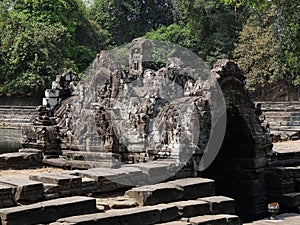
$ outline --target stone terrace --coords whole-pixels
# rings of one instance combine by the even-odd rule
[[[10,127],[21,127],[21,126],[30,124],[32,115],[34,114],[36,110],[36,106],[10,106],[0,105],[0,124],[1,126]]]
[[[0,217],[3,225],[14,225],[47,224],[55,225],[62,224],[66,225],[83,224],[128,224],[132,225],[159,224],[220,224],[237,225],[242,223],[235,214],[235,203],[233,199],[221,196],[215,196],[215,185],[213,180],[201,178],[188,178],[175,180],[152,185],[141,186],[133,188],[126,187],[108,179],[103,176],[104,169],[99,168],[83,171],[77,171],[46,174],[31,175],[28,179],[20,178],[12,178],[0,177],[1,204]],[[103,198],[103,192],[111,192],[125,188],[126,194],[117,197]],[[121,174],[118,169],[106,169],[106,175],[110,174],[112,179],[116,179],[120,178]],[[123,178],[129,177],[133,174],[123,172]],[[84,197],[84,195],[94,196],[96,197]],[[24,205],[18,206],[13,206],[21,203]],[[141,169],[140,174],[145,174]],[[134,174],[138,174],[137,169]]]
[[[256,102],[261,103],[263,112],[265,116],[265,122],[269,123],[271,131],[271,135],[273,135],[273,140],[291,140],[300,139],[300,102]]]

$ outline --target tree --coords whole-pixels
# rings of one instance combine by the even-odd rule
[[[170,25],[173,21],[173,6],[171,0],[146,0],[142,1],[132,0],[95,0],[94,4],[91,6],[89,14],[91,19],[95,21],[98,25],[110,35],[109,40],[110,45],[113,46],[124,44],[129,42],[133,39],[144,35],[148,30],[155,29],[162,25]]]
[[[154,31],[147,33],[146,37],[167,41],[170,41],[190,49],[200,56],[204,60],[211,64],[219,58],[232,58],[232,54],[237,37],[237,29],[240,29],[239,24],[235,19],[234,13],[226,6],[218,1],[214,0],[207,1],[201,0],[184,1],[174,0],[174,7],[176,7],[175,12],[178,12],[179,16],[176,21],[176,24],[173,24],[168,27],[163,27]]]
[[[25,16],[17,19],[15,18],[9,21],[7,20],[5,25],[1,25],[1,30],[4,31],[0,34],[1,44],[0,50],[1,54],[1,63],[0,72],[2,79],[2,85],[0,92],[8,94],[23,94],[39,90],[44,87],[53,78],[56,73],[64,68],[72,67],[72,64],[70,60],[64,58],[67,52],[64,46],[69,41],[69,36],[65,28],[60,24],[46,25],[42,23],[29,20]]]
[[[300,63],[300,37],[299,33],[300,29],[299,20],[300,10],[298,6],[298,1],[294,0],[290,1],[276,0],[269,1],[265,0],[261,1],[248,0],[240,1],[237,5],[237,1],[225,0],[221,0],[228,4],[232,4],[238,7],[248,7],[251,13],[251,17],[249,18],[240,35],[240,39],[235,51],[236,55],[236,59],[245,72],[249,86],[257,93],[260,93],[258,96],[269,99],[278,99],[280,93],[290,99],[295,98],[295,89],[292,85],[300,85],[300,79],[299,73]],[[268,91],[270,94],[261,93],[262,88]]]
[[[10,1],[3,1],[0,5],[0,25],[1,29],[0,40],[0,58],[1,62],[0,69],[0,93],[9,94],[25,94],[42,89],[49,85],[56,75],[66,69],[72,69],[78,72],[83,72],[95,57],[96,53],[106,38],[106,34],[92,21],[87,19],[87,12],[83,3],[79,0],[59,0],[51,2],[44,0],[18,0],[14,2]]]

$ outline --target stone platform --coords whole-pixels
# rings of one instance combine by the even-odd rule
[[[109,181],[99,174],[95,175],[95,171],[87,170],[82,173],[79,171],[31,175],[28,180],[13,178],[2,178],[0,182],[4,182],[2,186],[3,196],[10,196],[6,199],[0,199],[2,209],[0,209],[0,217],[3,225],[23,225],[44,224],[59,225],[116,224],[124,225],[127,224],[133,225],[172,224],[190,224],[195,225],[199,224],[234,225],[238,225],[242,224],[240,220],[235,214],[235,203],[233,199],[222,196],[215,196],[215,188],[213,180],[201,178],[190,178],[174,180],[153,185],[149,185],[132,188],[126,187],[127,192],[123,196],[111,197],[107,198],[100,195],[101,192],[100,187],[111,187],[110,191],[117,190],[118,186],[109,186]],[[23,190],[23,194],[29,193],[31,197],[35,193],[41,193],[41,187],[44,187],[43,198],[35,199],[36,203],[31,203],[23,197],[24,205],[20,206],[10,207],[13,203],[18,203],[19,199],[16,197],[17,190]],[[52,188],[53,193],[65,194],[71,197],[64,197],[57,195],[51,195],[52,200],[44,200],[50,197],[49,191]],[[120,175],[106,170],[106,175],[119,177]],[[90,188],[89,192],[83,192],[86,188]],[[104,180],[106,183],[97,187]],[[94,197],[84,197],[84,195],[96,196]],[[10,200],[10,204],[6,205],[4,203]],[[96,185],[97,189],[90,189]],[[81,190],[80,193],[73,190]],[[80,173],[80,177],[75,175]]]
[[[276,218],[272,220],[270,219],[266,219],[245,224],[246,225],[299,225],[300,223],[300,214],[288,213],[280,215],[279,215],[275,217]]]
[[[271,135],[273,136],[273,140],[281,141],[282,140],[295,140],[300,139],[300,102],[292,102],[289,101],[285,102],[256,102],[261,103],[262,109],[265,116],[265,122],[269,123],[271,131]]]
[[[19,127],[30,124],[32,115],[34,114],[36,110],[36,106],[12,106],[0,105],[0,125],[6,127]]]

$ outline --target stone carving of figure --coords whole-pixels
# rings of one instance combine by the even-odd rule
[[[142,76],[142,58],[143,58],[140,52],[139,53],[139,49],[135,49],[133,55],[132,54],[132,59],[131,64],[132,62],[132,68],[135,74],[139,74],[137,75]]]
[[[180,143],[181,129],[181,125],[179,124],[177,124],[176,128],[173,130],[174,138],[175,143],[179,144]]]

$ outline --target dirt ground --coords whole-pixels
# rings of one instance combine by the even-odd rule
[[[297,141],[289,141],[279,142],[273,143],[273,150],[276,151],[280,152],[291,151],[300,151],[300,140],[295,140]]]
[[[15,170],[0,170],[0,178],[1,176],[18,177],[28,177],[33,174],[46,173],[50,173],[61,172],[65,170],[63,170],[58,168],[44,167],[45,168],[33,169]]]

